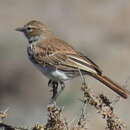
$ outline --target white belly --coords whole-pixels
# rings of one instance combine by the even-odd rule
[[[68,79],[67,75],[62,71],[56,70],[51,73],[53,77],[56,77],[57,79],[66,80]]]
[[[60,80],[68,80],[69,79],[65,73],[63,71],[57,70],[54,68],[48,67],[44,67],[37,64],[34,64],[45,76],[51,79]]]

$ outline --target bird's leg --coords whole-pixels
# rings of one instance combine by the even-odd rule
[[[52,100],[54,100],[55,101],[57,97],[58,93],[58,82],[56,81],[52,81],[52,88],[53,86],[52,93],[53,91]]]
[[[52,83],[53,81],[51,78],[48,82],[48,87],[52,87]]]
[[[65,85],[63,81],[57,81],[50,79],[48,83],[48,86],[53,88],[51,89],[53,90],[51,90],[53,94],[51,98],[51,102],[57,101],[56,100],[57,98],[61,93],[64,89],[65,87]],[[59,87],[59,85],[60,85],[60,86]]]
[[[52,94],[51,101],[49,102],[53,103],[56,99],[58,91],[58,81],[57,81],[50,79],[48,83],[48,86],[52,88],[50,91],[51,91],[53,95]]]
[[[60,81],[61,90],[64,90],[65,86],[65,83],[62,81]]]
[[[82,83],[82,85],[86,85],[85,77],[83,75],[80,69],[78,69],[79,73],[81,77]]]
[[[56,86],[54,85],[56,87],[53,87],[53,93],[52,100],[55,101],[56,101],[56,100],[60,94],[61,94],[65,87],[65,85],[63,81],[59,81],[59,83],[58,81],[56,85],[58,85]],[[60,87],[58,89],[58,86],[60,83]],[[56,82],[56,81],[55,80],[55,82]],[[54,82],[54,84],[55,84],[55,83]]]
[[[65,83],[63,81],[59,81],[60,85],[60,89],[58,93],[58,95],[60,95],[62,91],[63,91],[65,87]]]

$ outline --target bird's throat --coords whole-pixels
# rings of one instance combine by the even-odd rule
[[[40,36],[35,36],[28,38],[29,45],[30,44],[39,42],[44,39],[45,38],[43,38]]]

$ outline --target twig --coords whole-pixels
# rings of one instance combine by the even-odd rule
[[[57,106],[56,103],[52,103],[54,104],[50,104],[48,107],[48,121],[46,125],[46,128],[44,129],[51,130],[67,130],[68,127],[66,122],[64,118],[63,117],[62,113],[62,109]]]
[[[120,121],[119,117],[114,114],[114,109],[111,104],[113,102],[110,102],[110,101],[107,97],[102,94],[101,94],[98,96],[93,95],[88,88],[87,85],[84,84],[81,88],[83,92],[83,96],[84,94],[83,98],[84,102],[86,102],[92,106],[93,106],[97,109],[98,113],[100,113],[102,116],[104,120],[105,118],[107,126],[106,129],[109,130],[122,130],[126,128],[125,124]]]
[[[82,81],[83,81],[81,89],[83,94],[82,103],[83,104],[82,107],[79,119],[78,120],[74,126],[70,126],[68,121],[63,117],[63,108],[61,108],[58,106],[57,106],[56,102],[51,102],[53,103],[49,104],[47,108],[48,112],[48,119],[46,124],[45,125],[37,124],[29,130],[88,130],[87,125],[88,124],[87,120],[86,107],[86,103],[87,103],[95,108],[100,115],[101,113],[102,118],[105,119],[106,123],[106,130],[123,130],[127,127],[125,125],[120,119],[114,112],[114,109],[111,103],[116,102],[120,100],[115,100],[111,101],[105,96],[102,94],[96,96],[93,94],[92,93],[88,87],[85,82],[84,77],[82,77]],[[8,114],[7,113],[8,109],[4,110],[6,111],[1,111],[0,114],[1,121],[0,124],[0,128],[4,128],[4,130],[28,130],[30,129],[19,127],[17,127],[3,123],[3,119],[7,118]]]

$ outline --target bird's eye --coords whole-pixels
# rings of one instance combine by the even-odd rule
[[[30,31],[33,29],[31,27],[27,27],[27,30]]]

